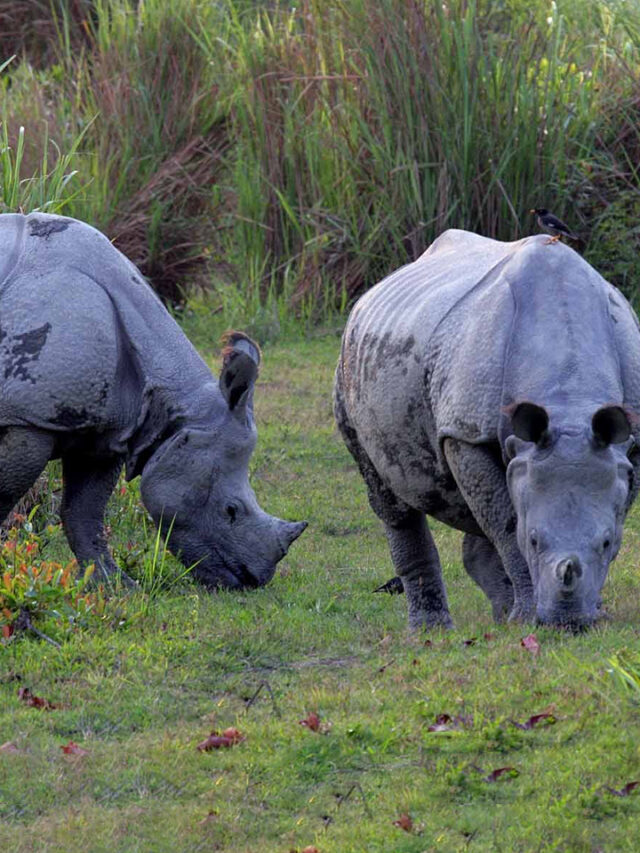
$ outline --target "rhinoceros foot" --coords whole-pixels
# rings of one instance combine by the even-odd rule
[[[454,624],[448,609],[436,609],[413,608],[409,605],[409,629],[412,631],[428,630],[440,627],[447,629],[452,629]]]
[[[531,600],[527,599],[528,600],[516,600],[509,615],[508,622],[530,623],[535,621],[535,605],[532,598]]]

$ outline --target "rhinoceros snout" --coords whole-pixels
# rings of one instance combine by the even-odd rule
[[[300,522],[289,522],[277,519],[277,524],[276,533],[281,552],[280,559],[287,553],[291,545],[304,531],[308,527],[308,522],[304,521]]]

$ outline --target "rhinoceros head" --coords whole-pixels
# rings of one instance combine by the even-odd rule
[[[142,499],[155,521],[169,538],[169,548],[178,554],[186,566],[194,565],[193,575],[208,587],[244,588],[265,585],[273,576],[277,563],[287,552],[290,545],[306,528],[306,522],[290,522],[271,516],[262,510],[249,483],[248,468],[257,437],[252,408],[253,389],[258,370],[259,350],[248,338],[237,334],[225,351],[217,398],[215,425],[185,426],[165,442],[144,467],[141,480]]]
[[[512,502],[516,511],[518,545],[528,564],[534,588],[537,618],[540,622],[577,627],[588,625],[598,617],[601,591],[611,562],[619,550],[630,490],[633,469],[628,457],[630,426],[625,410],[618,406],[608,406],[597,410],[582,428],[553,430],[546,409],[525,401],[517,406],[512,415],[513,434],[504,443],[508,458],[507,480]]]

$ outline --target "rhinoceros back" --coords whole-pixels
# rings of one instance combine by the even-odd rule
[[[0,424],[31,424],[58,430],[85,428],[110,429],[125,428],[135,415],[144,385],[165,388],[177,398],[212,379],[211,373],[134,266],[98,230],[71,218],[36,213],[28,216],[0,215]],[[136,396],[127,393],[127,385],[134,386]]]

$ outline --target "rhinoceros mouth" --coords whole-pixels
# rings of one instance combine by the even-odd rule
[[[261,584],[257,577],[253,575],[246,565],[240,563],[240,566],[234,567],[231,571],[237,579],[243,588],[249,588],[253,589],[258,588]]]
[[[229,590],[238,591],[248,589],[256,589],[262,585],[258,577],[250,571],[246,564],[230,564],[226,562],[220,562],[217,567],[213,567],[208,570],[204,567],[198,572],[196,568],[196,576],[201,583],[210,589]]]
[[[585,632],[597,622],[600,615],[599,611],[589,614],[573,612],[559,608],[549,613],[538,613],[536,617],[537,624],[542,625],[550,625],[567,631],[574,634]]]

